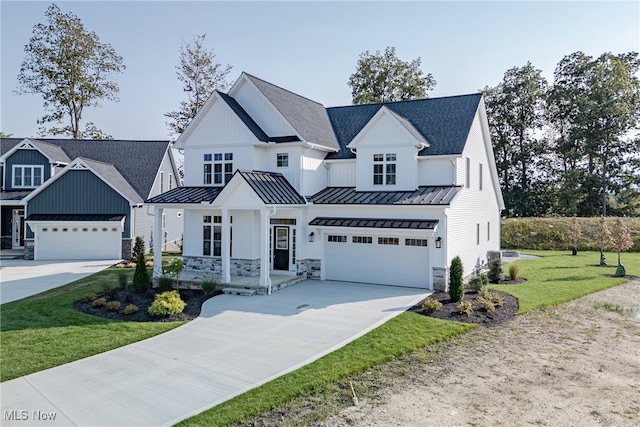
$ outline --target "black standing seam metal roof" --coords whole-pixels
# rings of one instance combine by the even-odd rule
[[[449,205],[454,198],[461,189],[461,186],[420,186],[416,191],[356,191],[355,187],[327,187],[309,198],[310,202],[317,204],[362,204],[385,205]]]
[[[309,226],[330,227],[342,227],[365,228],[405,229],[420,230],[433,230],[438,224],[439,220],[415,219],[397,219],[375,218],[355,218],[333,217],[318,217],[309,222]]]
[[[153,187],[154,182],[170,143],[169,141],[143,141],[121,140],[87,140],[65,139],[29,139],[35,142],[42,142],[60,147],[69,159],[74,159],[80,157],[113,165],[122,176],[140,197],[143,200],[147,199]],[[3,155],[25,139],[23,138],[1,138],[0,143],[0,151]]]
[[[261,199],[264,203],[269,205],[278,204],[306,204],[306,200],[302,197],[282,174],[278,173],[239,170],[238,172]]]
[[[125,215],[119,214],[31,214],[26,219],[26,221],[106,221],[121,222],[125,217]]]
[[[209,202],[213,202],[222,191],[223,187],[184,187],[177,187],[164,193],[157,195],[146,201],[146,203],[163,204],[183,204]]]

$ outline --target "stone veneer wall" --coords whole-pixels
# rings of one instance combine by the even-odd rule
[[[433,291],[441,291],[448,292],[448,268],[433,267]]]
[[[256,277],[260,275],[260,259],[237,259],[231,258],[230,263],[231,275]]]
[[[303,260],[297,260],[297,275],[306,277],[308,279],[320,280],[321,276],[321,261],[318,259],[305,259]]]
[[[218,257],[183,256],[184,270],[197,273],[218,275],[222,275],[222,259]],[[239,259],[231,258],[230,263],[231,275],[256,277],[260,275],[260,259]]]
[[[12,236],[2,236],[1,239],[0,249],[12,249],[12,244],[13,244],[12,240]]]
[[[132,255],[132,239],[122,239],[122,241],[121,256],[123,260],[130,260]]]
[[[25,239],[24,244],[24,259],[27,260],[34,260],[34,257],[35,243],[33,239]]]

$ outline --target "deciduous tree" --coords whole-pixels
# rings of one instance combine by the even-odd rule
[[[166,123],[174,135],[180,135],[189,123],[215,90],[225,91],[229,86],[226,78],[233,67],[229,65],[224,66],[215,60],[216,56],[212,49],[205,49],[204,44],[206,34],[201,35],[195,35],[191,41],[182,45],[179,55],[179,65],[175,67],[178,80],[183,83],[183,90],[187,95],[187,100],[181,101],[179,110],[169,112],[164,115],[172,120]]]
[[[383,53],[379,51],[372,55],[369,51],[363,52],[359,57],[356,68],[356,72],[349,77],[348,84],[352,90],[352,104],[361,104],[398,101],[425,98],[429,97],[427,93],[435,87],[436,82],[431,73],[424,75],[420,68],[421,62],[420,56],[409,63],[398,58],[395,51],[395,47],[387,47]]]
[[[611,228],[609,240],[609,247],[613,250],[617,252],[618,262],[618,267],[616,272],[616,276],[621,277],[626,275],[625,269],[621,262],[621,258],[620,256],[621,252],[628,250],[634,245],[628,228],[621,218],[617,218]]]
[[[85,107],[97,107],[100,100],[118,101],[119,86],[111,79],[112,75],[122,73],[125,69],[122,57],[118,55],[111,45],[101,43],[97,34],[86,30],[80,19],[72,13],[63,13],[57,5],[52,4],[45,13],[47,22],[34,25],[31,39],[25,47],[25,57],[22,63],[18,77],[18,94],[38,94],[43,97],[45,110],[47,114],[38,120],[41,135],[66,135],[76,138],[84,137],[80,125]],[[66,118],[67,124],[61,127],[54,126],[46,127],[50,124],[62,124]],[[103,133],[94,127],[86,136],[96,132]]]

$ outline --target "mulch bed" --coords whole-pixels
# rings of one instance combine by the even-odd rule
[[[181,297],[187,304],[182,313],[168,317],[158,317],[149,315],[147,310],[154,300],[156,294],[161,292],[156,289],[151,289],[141,294],[136,292],[132,289],[113,289],[105,293],[98,295],[98,298],[104,297],[109,301],[113,301],[118,300],[121,304],[121,308],[117,311],[109,311],[104,307],[93,307],[91,302],[78,301],[74,303],[74,308],[79,311],[89,314],[109,319],[140,322],[162,322],[185,321],[193,320],[200,315],[202,304],[208,299],[223,292],[218,291],[211,295],[205,296],[203,291],[197,290],[180,290],[179,292]],[[138,310],[135,314],[126,315],[122,312],[129,303],[138,306]]]
[[[494,326],[512,319],[516,314],[519,308],[517,298],[509,294],[503,292],[492,290],[503,298],[504,303],[502,307],[496,307],[495,312],[491,313],[486,311],[476,299],[478,293],[471,290],[465,289],[464,300],[472,302],[472,307],[473,313],[469,316],[459,313],[456,302],[451,301],[448,292],[437,292],[427,297],[440,301],[442,305],[441,309],[433,313],[427,313],[422,309],[423,300],[408,310],[413,312],[427,316],[448,320],[469,323],[474,323],[486,326]]]

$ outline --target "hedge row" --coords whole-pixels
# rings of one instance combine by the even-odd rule
[[[501,237],[501,244],[503,249],[526,249],[549,250],[569,250],[572,246],[569,236],[572,218],[552,217],[548,218],[510,218],[502,220]],[[599,218],[578,218],[582,229],[582,236],[578,245],[578,250],[600,250],[595,238]],[[635,246],[629,251],[640,252],[640,218],[622,218],[629,229]],[[609,217],[606,222],[610,229],[616,218]]]

